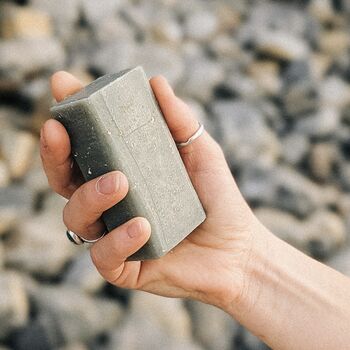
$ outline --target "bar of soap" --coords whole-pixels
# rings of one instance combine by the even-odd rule
[[[127,176],[129,183],[129,192],[122,201],[103,213],[102,218],[109,232],[134,217],[139,216],[147,218],[151,225],[151,236],[148,242],[127,260],[142,260],[158,258],[164,255],[180,242],[200,224],[206,219],[205,212],[189,177],[180,155],[155,98],[146,75],[141,66],[118,73],[106,75],[96,80],[79,92],[67,98],[51,108],[52,115],[65,126],[71,140],[72,154],[86,181],[93,179],[113,170],[120,170]]]

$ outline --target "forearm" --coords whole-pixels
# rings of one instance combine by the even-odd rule
[[[226,311],[274,349],[348,349],[350,342],[350,280],[336,271],[310,258],[274,236],[263,227],[260,232],[254,233],[249,258],[244,268],[244,284],[239,302],[228,303]]]

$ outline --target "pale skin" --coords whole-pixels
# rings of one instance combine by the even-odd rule
[[[137,289],[169,297],[190,298],[217,306],[228,313],[274,349],[348,349],[350,345],[350,279],[301,253],[275,236],[256,218],[239,191],[218,143],[205,131],[203,135],[190,145],[179,150],[188,173],[206,212],[207,219],[182,242],[169,253],[160,259],[140,262],[125,262],[126,258],[145,244],[150,237],[151,227],[145,218],[137,217],[119,227],[92,245],[90,251],[92,260],[100,274],[109,282],[122,288]],[[119,170],[85,183],[71,158],[70,140],[63,126],[55,120],[48,120],[41,130],[41,155],[45,171],[50,185],[56,192],[69,200],[64,210],[63,219],[67,228],[88,239],[97,238],[103,230],[103,225],[99,219],[103,212],[124,198],[128,191],[128,180]],[[175,142],[184,142],[198,129],[197,119],[187,105],[175,95],[165,78],[159,76],[149,80]],[[65,72],[57,72],[51,79],[53,97],[59,101],[81,89],[82,85],[75,77]]]

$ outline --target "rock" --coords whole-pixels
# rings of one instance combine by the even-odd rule
[[[69,344],[61,348],[58,349],[60,350],[89,350],[88,346],[82,343],[78,342],[70,344]]]
[[[337,109],[342,109],[350,105],[350,84],[345,81],[339,77],[335,76],[330,76],[324,80],[321,84],[320,89],[320,99],[323,106],[328,107],[333,107]]]
[[[318,90],[318,85],[317,80],[312,77],[312,68],[308,59],[294,61],[289,63],[283,74],[283,82],[284,84],[282,94],[283,107],[287,115],[292,118],[298,118],[303,116],[316,110],[319,105]]]
[[[317,81],[318,81],[322,80],[329,69],[331,65],[332,61],[330,57],[327,55],[320,53],[315,53],[311,55],[310,60],[310,67],[312,78]]]
[[[17,81],[23,79],[27,74],[36,73],[41,70],[56,70],[63,66],[65,58],[65,52],[60,42],[56,39],[51,38],[47,39],[39,38],[41,39],[30,39],[24,40],[20,39],[16,39],[4,41],[0,41],[0,55],[1,59],[0,64],[1,79],[9,79],[12,81]]]
[[[208,103],[211,99],[214,88],[217,85],[224,79],[224,72],[221,66],[214,61],[195,58],[188,61],[186,65],[188,69],[185,75],[184,73],[184,78],[179,85],[181,88],[180,92],[185,95],[197,99],[203,103]]]
[[[148,77],[156,76],[160,74],[166,77],[170,84],[174,86],[182,79],[184,72],[185,66],[182,58],[177,51],[169,47],[153,44],[149,44],[147,43],[137,47],[136,53],[132,66],[142,65],[143,66]],[[128,65],[129,67],[131,62],[130,61]]]
[[[303,175],[292,168],[285,166],[272,166],[255,162],[255,164],[250,164],[241,169],[241,174],[239,184],[241,190],[246,199],[255,203],[259,203],[283,210],[287,211],[299,217],[306,217],[317,209],[330,204],[334,204],[337,199],[338,194],[329,188],[319,186]]]
[[[2,242],[0,242],[0,273],[4,266],[4,259],[5,261],[4,256],[5,256],[4,247]]]
[[[219,26],[218,19],[214,14],[208,11],[195,11],[187,15],[184,25],[185,35],[189,38],[193,40],[200,41],[208,41],[215,35],[217,31]]]
[[[250,105],[242,101],[233,102],[229,101],[217,101],[212,106],[212,110],[214,115],[217,119],[221,136],[220,141],[227,156],[230,164],[250,161],[258,157],[262,157],[273,163],[280,154],[280,146],[277,138],[265,124],[264,119],[260,112]]]
[[[308,9],[312,16],[322,23],[328,23],[333,21],[335,14],[333,10],[332,4],[332,0],[311,0]]]
[[[251,64],[248,68],[248,73],[258,84],[265,92],[266,90],[267,95],[278,95],[282,87],[282,83],[279,77],[279,66],[275,62],[269,61],[256,61]]]
[[[243,349],[256,350],[266,350],[271,349],[266,345],[256,336],[250,332],[246,329],[242,330],[242,332],[240,336],[240,342],[244,345]]]
[[[111,335],[111,341],[109,349],[137,349],[141,348],[146,350],[167,348],[173,350],[177,349],[196,350],[201,349],[194,344],[191,335],[191,325],[189,316],[184,308],[180,299],[171,299],[141,292],[134,292],[131,304],[131,308],[121,328],[114,331]]]
[[[0,274],[0,321],[1,325],[0,330],[0,339],[4,339],[10,332],[23,325],[28,321],[29,307],[28,299],[24,287],[23,282],[19,275],[14,271],[2,271]]]
[[[261,99],[265,94],[265,92],[254,79],[239,72],[235,72],[231,74],[228,77],[225,82],[225,86],[232,96],[238,96],[243,99],[249,101],[254,101]]]
[[[319,45],[320,50],[328,55],[336,57],[343,54],[349,49],[350,45],[350,40],[348,35],[345,31],[337,30],[332,30],[324,33],[320,36],[320,40]]]
[[[16,6],[5,2],[0,9],[0,34],[4,39],[25,38],[46,38],[52,36],[53,32],[53,29],[50,16],[45,12],[28,7],[24,7]]]
[[[116,72],[133,66],[142,65],[149,77],[160,74],[164,75],[173,86],[182,76],[184,67],[182,60],[176,52],[172,49],[158,45],[145,44],[137,47],[127,40],[121,39],[105,44],[102,49],[98,51],[92,56],[91,63],[91,67],[97,70],[103,74]]]
[[[309,219],[305,225],[308,237],[308,248],[312,256],[319,259],[323,259],[328,257],[343,245],[346,239],[346,231],[344,221],[336,214],[326,210],[321,210],[314,213]]]
[[[123,2],[119,0],[118,1],[114,0],[105,0],[102,7],[100,4],[94,0],[84,0],[80,1],[80,5],[82,13],[83,13],[84,17],[88,23],[98,26],[110,17],[115,17]]]
[[[272,208],[262,207],[254,210],[254,212],[260,221],[273,233],[283,240],[302,250],[306,248],[307,242],[307,233],[304,227],[303,221],[300,220],[287,212]]]
[[[336,144],[326,143],[319,143],[314,145],[311,149],[309,163],[312,174],[315,178],[319,180],[324,181],[328,180],[331,176],[335,168],[336,163],[339,159],[339,155],[338,150]]]
[[[105,280],[101,276],[96,269],[91,260],[90,254],[88,250],[82,252],[73,259],[66,272],[63,279],[63,283],[69,285],[74,286],[85,292],[90,293],[95,293],[99,291],[103,286],[105,284]]]
[[[229,32],[233,31],[237,29],[241,23],[241,14],[237,6],[237,2],[233,3],[227,2],[228,3],[222,2],[218,2],[216,8],[216,12],[219,26],[221,30],[222,31]]]
[[[233,40],[230,36],[225,34],[223,34],[216,36],[210,43],[210,48],[214,53],[215,55],[219,56],[220,59],[225,58],[231,59],[230,60],[231,65],[233,64],[232,59],[239,59],[243,54],[242,50],[239,46],[237,42]]]
[[[288,61],[299,60],[307,58],[309,54],[309,49],[307,45],[301,38],[297,38],[287,32],[278,32],[268,32],[261,34],[258,38],[256,43],[258,52],[269,57],[280,60],[284,61]]]
[[[20,219],[27,216],[31,214],[32,208],[34,204],[34,194],[32,190],[27,187],[17,184],[18,185],[13,185],[4,188],[0,188],[0,236],[8,231],[13,229],[17,226]]]
[[[53,332],[62,337],[61,343],[69,343],[90,340],[102,333],[115,329],[120,323],[123,317],[123,312],[120,306],[116,303],[107,299],[97,298],[92,298],[77,288],[62,286],[40,286],[32,296],[33,301],[38,309],[39,315],[47,315],[47,318],[53,320],[56,330],[47,326],[44,333],[48,334]]]
[[[298,133],[291,133],[283,138],[282,147],[282,154],[287,163],[295,165],[301,162],[306,155],[309,149],[310,145],[309,139],[305,135]]]
[[[39,215],[23,219],[18,226],[16,232],[11,236],[11,240],[7,241],[6,254],[6,262],[7,264],[30,273],[46,277],[55,276],[62,270],[67,262],[78,252],[78,248],[72,244],[66,237],[65,233],[66,229],[60,216],[55,212],[44,212]]]
[[[10,181],[10,173],[7,165],[5,161],[1,160],[0,161],[0,187],[5,187],[9,185]]]
[[[20,178],[24,176],[31,165],[34,152],[37,142],[36,138],[32,134],[28,132],[22,131],[16,131],[12,132],[8,130],[1,136],[1,150],[3,154],[8,165],[9,170],[12,178],[16,179]]]
[[[239,325],[230,316],[219,309],[213,306],[190,300],[186,304],[186,305],[191,317],[193,326],[193,332],[194,336],[205,349],[212,350],[230,350],[232,347],[232,341],[238,329]]]
[[[350,249],[347,245],[347,247],[345,247],[341,250],[335,255],[328,260],[327,261],[327,265],[331,266],[333,268],[349,277],[350,277],[350,263],[349,265],[350,257]]]
[[[303,119],[298,120],[296,126],[296,132],[298,132],[309,136],[320,137],[320,138],[333,135],[339,128],[341,116],[339,110],[333,107],[326,107],[322,108],[314,114],[308,116]]]
[[[62,0],[58,2],[54,1],[40,0],[31,0],[31,5],[33,9],[37,9],[47,13],[50,15],[54,22],[55,30],[60,38],[65,42],[72,40],[75,32],[74,27],[78,22],[81,11],[81,0]]]
[[[153,24],[152,31],[155,38],[159,41],[167,43],[173,46],[178,46],[181,44],[184,35],[182,27],[176,19],[171,16],[166,16],[158,20]]]

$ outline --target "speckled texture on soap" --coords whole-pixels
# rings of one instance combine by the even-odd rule
[[[82,91],[52,108],[52,113],[66,128],[71,138],[73,155],[87,181],[111,170],[119,170],[125,173],[129,182],[129,191],[125,199],[104,213],[103,218],[109,231],[133,217],[140,216],[146,217],[151,224],[152,234],[148,243],[128,260],[142,260],[160,257],[170,250],[205,220],[205,213],[190,180],[170,132],[156,102],[147,79],[141,67],[113,75],[103,76]]]

